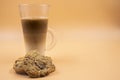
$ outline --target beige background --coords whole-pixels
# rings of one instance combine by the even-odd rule
[[[50,9],[49,18],[49,23],[50,25],[54,25],[56,27],[62,27],[58,25],[66,24],[67,25],[71,23],[75,25],[76,24],[110,24],[114,23],[118,21],[119,24],[120,12],[120,1],[118,0],[34,0],[36,1],[32,0],[0,0],[0,23],[1,27],[8,26],[14,26],[16,28],[21,26],[19,26],[20,24],[18,6],[21,3],[34,3],[36,4],[47,3],[51,5]]]
[[[56,66],[56,71],[48,76],[44,78],[41,78],[41,80],[74,80],[72,79],[81,80],[120,80],[120,31],[119,27],[120,23],[120,1],[118,0],[0,0],[0,71],[1,71],[0,75],[0,79],[9,80],[17,80],[15,79],[24,80],[39,80],[39,78],[32,79],[26,76],[16,74],[13,70],[12,67],[14,62],[17,58],[25,55],[25,51],[23,38],[21,25],[20,22],[20,18],[18,9],[18,5],[21,3],[47,3],[51,5],[49,15],[49,27],[51,26],[53,28],[55,35],[57,39],[57,43],[55,47],[50,51],[46,51],[46,55],[51,56],[53,60],[53,62]],[[48,42],[51,39],[47,39]]]

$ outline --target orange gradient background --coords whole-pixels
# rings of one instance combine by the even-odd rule
[[[120,1],[118,0],[0,0],[0,71],[1,71],[0,75],[1,75],[0,79],[7,80],[17,80],[15,79],[24,80],[29,80],[30,78],[26,76],[16,74],[12,68],[13,64],[16,59],[25,55],[25,50],[23,37],[22,30],[19,13],[18,6],[19,4],[23,3],[30,4],[28,3],[37,4],[46,3],[50,5],[49,18],[49,27],[51,27],[54,31],[55,36],[57,40],[56,43],[57,43],[55,47],[51,50],[46,52],[45,56],[46,55],[51,56],[53,60],[53,62],[56,66],[56,71],[48,76],[40,79],[43,80],[74,80],[72,79],[81,80],[120,80],[120,26]],[[39,78],[37,78],[33,80],[39,80]],[[48,42],[51,39],[47,39]],[[50,37],[49,35],[48,38]]]
[[[37,4],[46,3],[50,5],[51,5],[49,15],[49,20],[50,18],[49,24],[54,25],[56,26],[54,27],[62,27],[58,25],[62,25],[63,24],[70,25],[70,23],[75,25],[80,24],[111,24],[113,23],[120,18],[120,14],[119,16],[120,10],[120,5],[119,7],[120,2],[117,0],[84,0],[69,0],[71,1],[65,0],[32,0],[10,0],[12,1],[6,0],[1,0],[0,13],[0,18],[1,16],[0,23],[1,27],[8,26],[14,26],[15,28],[20,27],[19,13],[18,9],[18,5],[22,3],[33,3]],[[73,26],[68,26],[71,27]],[[77,27],[79,26],[74,26]]]

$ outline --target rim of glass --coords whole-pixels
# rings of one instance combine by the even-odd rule
[[[45,7],[49,7],[51,5],[47,4],[19,4],[19,6],[38,6]]]

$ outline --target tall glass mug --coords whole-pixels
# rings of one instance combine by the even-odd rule
[[[30,51],[31,50],[36,50],[40,51],[40,54],[44,55],[44,54],[46,50],[46,40],[47,32],[49,32],[52,38],[51,39],[51,40],[50,44],[47,49],[48,49],[52,48],[55,44],[55,41],[54,36],[51,30],[48,30],[48,13],[49,5],[45,4],[20,4],[19,9],[20,9],[20,13],[22,26],[24,38],[26,48],[26,52]]]

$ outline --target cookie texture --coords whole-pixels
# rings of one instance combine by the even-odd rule
[[[24,57],[20,57],[22,58],[19,58],[16,60],[14,66],[13,64],[13,69],[17,72],[15,73],[25,74],[25,72],[23,68],[23,63],[24,65],[23,61]]]
[[[38,77],[42,77],[46,76],[52,72],[56,71],[55,70],[55,66],[52,62],[52,59],[51,58],[46,56],[40,55],[39,51],[35,50],[31,50],[33,51],[30,51],[26,54],[24,58],[20,58],[17,60],[16,60],[14,65],[13,68],[17,73],[25,73],[30,77],[34,78]]]

